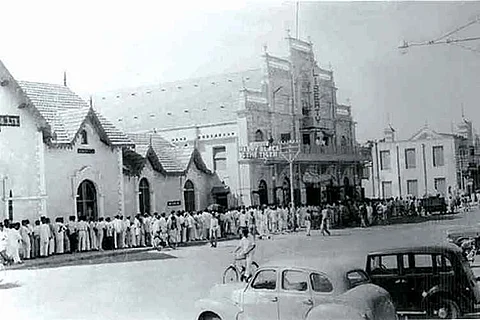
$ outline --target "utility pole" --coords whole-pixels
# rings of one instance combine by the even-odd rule
[[[294,196],[294,185],[293,187],[294,181],[293,168],[294,162],[300,152],[300,148],[299,141],[295,140],[291,140],[280,143],[280,153],[283,158],[289,163],[290,179],[290,187],[291,207],[293,211],[295,207]]]

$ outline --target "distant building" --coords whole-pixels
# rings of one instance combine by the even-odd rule
[[[214,173],[207,169],[199,153],[194,147],[178,149],[155,137],[143,139],[138,136],[129,137],[118,129],[97,111],[64,85],[22,81],[17,81],[0,61],[0,219],[8,218],[15,221],[26,219],[35,220],[44,215],[52,218],[73,216],[91,218],[161,211],[172,209],[193,209],[202,208],[214,202],[209,193],[213,188],[218,193],[228,193]]]
[[[290,182],[294,187],[295,203],[317,204],[323,201],[335,201],[347,196],[352,197],[359,194],[360,181],[361,156],[358,152],[355,134],[355,123],[352,118],[350,106],[338,104],[332,70],[321,69],[315,60],[311,43],[288,37],[289,53],[288,58],[279,58],[264,51],[261,68],[241,72],[109,92],[95,94],[95,105],[127,132],[155,132],[179,147],[196,145],[207,166],[213,170],[230,190],[227,201],[229,206],[257,204],[288,204],[290,200]],[[282,141],[298,141],[300,153],[294,161],[293,182],[290,177],[289,165],[280,152]]]
[[[478,184],[478,165],[475,152],[471,122],[464,120],[458,127],[459,134],[445,133],[439,133],[426,126],[422,128],[408,140],[395,140],[395,130],[391,127],[386,127],[383,140],[370,143],[372,162],[365,168],[367,172],[362,182],[366,198],[377,198],[404,197],[408,195],[419,197],[439,194],[443,196],[459,192],[471,193]]]

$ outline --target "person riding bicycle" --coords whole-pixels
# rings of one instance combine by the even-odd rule
[[[256,245],[255,244],[252,237],[249,234],[248,229],[242,229],[242,237],[236,249],[234,251],[236,261],[245,261],[245,271],[244,276],[247,282],[251,275],[251,269],[253,258],[254,253]]]

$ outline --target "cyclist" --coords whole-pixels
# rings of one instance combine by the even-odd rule
[[[253,259],[254,252],[256,246],[253,239],[249,234],[248,229],[242,229],[242,237],[237,247],[234,251],[235,256],[237,261],[245,261],[245,268],[244,278],[247,282],[251,275],[251,267]]]

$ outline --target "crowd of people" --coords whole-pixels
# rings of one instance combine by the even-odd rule
[[[323,235],[330,235],[329,228],[354,227],[366,227],[387,222],[393,217],[412,215],[428,215],[420,200],[414,197],[404,198],[393,198],[386,200],[349,200],[316,206],[308,206],[302,205],[293,209],[288,206],[260,206],[240,207],[227,210],[204,210],[196,212],[174,211],[168,213],[140,214],[130,217],[119,216],[93,219],[71,216],[65,222],[63,217],[57,217],[54,222],[48,217],[42,217],[31,224],[29,220],[14,222],[7,219],[0,223],[0,255],[5,260],[9,259],[15,263],[20,263],[24,260],[50,256],[50,255],[97,250],[110,250],[127,248],[168,246],[174,248],[184,243],[196,241],[210,241],[212,247],[216,247],[218,238],[233,237],[240,237],[245,229],[252,237],[267,238],[274,234],[295,231],[300,228],[306,229],[306,236],[310,235],[312,229],[320,229]],[[452,211],[464,204],[456,199],[447,202]]]

